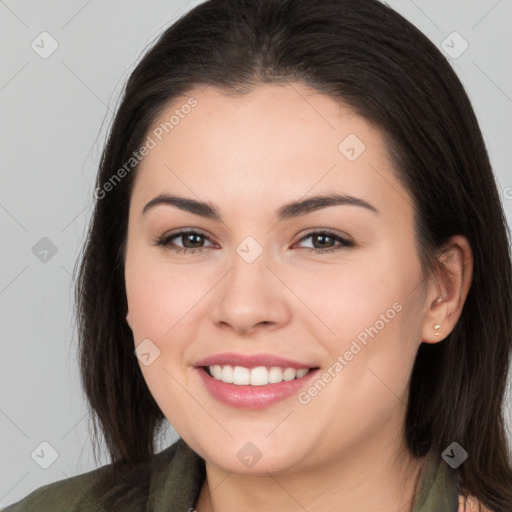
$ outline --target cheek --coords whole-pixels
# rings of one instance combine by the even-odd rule
[[[183,269],[173,269],[168,265],[162,265],[151,251],[144,247],[137,247],[135,243],[128,251],[125,266],[125,280],[128,305],[135,347],[145,347],[144,352],[149,352],[151,360],[148,364],[144,364],[139,357],[139,367],[151,394],[174,428],[181,428],[181,420],[188,417],[187,403],[183,394],[184,377],[181,366],[183,355],[186,349],[187,332],[190,328],[188,314],[198,300],[198,290],[192,286]]]
[[[145,248],[138,250],[135,246],[132,251],[127,253],[125,272],[126,292],[132,327],[136,343],[142,338],[151,338],[158,344],[165,338],[174,337],[187,322],[187,317],[194,307],[208,291],[208,281],[197,272],[183,266],[172,265],[166,264],[163,258],[157,257]]]
[[[406,393],[408,381],[421,335],[421,273],[418,261],[390,251],[360,266],[355,264],[348,270],[324,278],[329,285],[323,292],[309,290],[308,303],[313,311],[319,311],[323,324],[329,328],[328,334],[321,337],[323,347],[328,354],[332,374],[337,375],[332,380],[337,382],[332,389],[337,401],[344,401],[364,409],[370,404],[384,404],[387,398],[396,401]]]
[[[363,344],[377,337],[386,338],[388,333],[390,340],[404,339],[398,335],[399,326],[403,323],[407,306],[414,294],[409,293],[417,286],[419,277],[416,265],[410,263],[398,264],[390,253],[386,258],[381,254],[372,261],[366,260],[365,262],[351,261],[342,267],[327,269],[323,274],[321,269],[315,275],[315,284],[309,279],[302,282],[297,294],[307,298],[306,303],[317,316],[318,333],[323,332],[327,333],[323,337],[332,349],[328,351],[333,355],[347,349],[353,339],[357,339]]]

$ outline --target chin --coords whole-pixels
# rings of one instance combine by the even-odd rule
[[[231,438],[226,442],[219,442],[215,446],[203,445],[199,447],[190,446],[208,463],[221,468],[227,472],[247,475],[266,476],[270,473],[275,474],[295,469],[303,463],[305,457],[304,446],[298,451],[297,447],[298,443],[288,447],[277,440],[271,441],[262,434],[261,439],[257,436],[247,436]]]

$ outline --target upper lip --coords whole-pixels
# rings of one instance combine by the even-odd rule
[[[224,365],[239,366],[248,368],[252,368],[261,366],[270,367],[293,368],[297,369],[314,368],[315,366],[308,363],[304,363],[284,358],[271,354],[252,354],[222,353],[205,358],[195,363],[195,367],[200,367],[218,365]]]

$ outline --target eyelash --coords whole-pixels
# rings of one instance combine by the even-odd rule
[[[207,235],[197,230],[183,230],[161,237],[155,241],[154,245],[166,248],[171,250],[177,254],[194,253],[203,253],[206,248],[195,248],[173,247],[169,245],[172,239],[187,235],[198,235],[210,241],[211,241]],[[341,243],[335,248],[322,249],[310,248],[303,248],[309,253],[321,254],[332,253],[342,249],[354,247],[356,243],[328,230],[321,231],[313,231],[303,236],[298,242],[301,242],[315,235],[325,235]]]

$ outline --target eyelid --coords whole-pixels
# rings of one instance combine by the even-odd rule
[[[327,248],[300,247],[309,254],[322,255],[354,247],[356,244],[350,236],[328,228],[314,228],[302,234],[300,238],[294,243],[292,247],[306,239],[316,235],[325,235],[339,243],[333,247]],[[215,244],[213,237],[205,231],[199,228],[189,228],[179,228],[167,233],[161,237],[154,241],[154,245],[167,249],[177,254],[190,254],[202,253],[211,246],[191,248],[171,245],[170,240],[176,238],[190,234],[199,235],[211,243]]]
[[[346,242],[355,243],[353,239],[347,234],[343,232],[336,231],[328,228],[313,229],[308,231],[299,237],[298,242],[302,241],[303,239],[315,234],[323,234],[331,236],[335,238],[343,238]]]
[[[214,237],[204,230],[199,228],[191,227],[184,228],[178,228],[169,232],[165,233],[164,235],[160,236],[155,240],[155,245],[163,241],[167,241],[173,238],[177,238],[181,235],[183,236],[190,233],[200,235],[213,244],[216,244]]]
[[[310,230],[309,230],[299,236],[296,243],[301,241],[306,238],[314,234],[322,234],[331,235],[331,236],[345,239],[348,242],[353,242],[352,238],[345,233],[336,231],[328,228],[315,228]],[[171,238],[175,236],[184,234],[192,232],[192,233],[202,235],[207,239],[211,241],[215,238],[207,232],[199,228],[191,227],[185,228],[178,228],[175,230],[166,233],[158,238],[158,240],[167,239]]]

